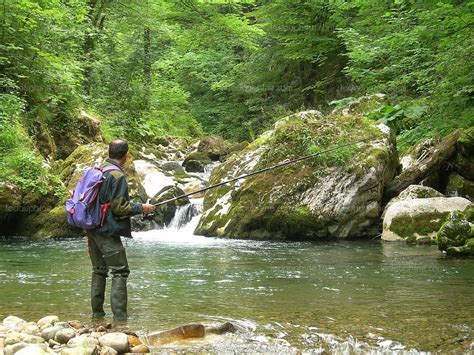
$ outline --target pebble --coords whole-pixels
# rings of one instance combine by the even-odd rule
[[[54,340],[58,342],[59,343],[64,344],[68,342],[71,339],[76,336],[74,329],[70,328],[66,328],[58,331],[55,335]]]
[[[50,347],[59,346],[60,344],[60,343],[52,339],[51,338],[48,342],[48,343]]]
[[[3,351],[4,355],[12,355],[22,349],[30,345],[30,344],[22,342],[21,342],[5,346],[4,350]]]
[[[4,341],[6,346],[7,345],[11,345],[17,343],[23,342],[24,343],[35,344],[39,344],[44,343],[44,339],[41,337],[33,335],[21,333],[14,331],[10,332],[12,333],[7,334]]]
[[[75,329],[80,329],[84,328],[84,326],[81,322],[76,320],[71,320],[73,321],[68,321],[69,326],[70,326]]]
[[[143,343],[141,341],[137,336],[134,335],[128,335],[128,339],[129,347],[132,348]]]
[[[96,339],[98,339],[105,334],[107,333],[105,332],[94,332],[90,333],[90,336]]]
[[[78,332],[79,336],[80,335],[84,334],[89,333],[91,332],[90,328],[85,327],[85,328],[80,329]]]
[[[3,326],[9,329],[17,331],[21,331],[27,324],[28,323],[24,320],[18,317],[14,316],[7,316],[3,321]]]
[[[43,347],[42,344],[32,344],[27,346],[22,348],[22,349],[15,353],[15,355],[42,355],[49,354],[48,349],[45,343]]]
[[[96,328],[96,332],[106,332],[107,330],[107,328],[103,326],[100,326]]]
[[[127,352],[129,350],[128,337],[126,334],[118,332],[114,332],[112,333],[108,333],[104,335],[99,338],[99,342],[101,346],[107,346],[112,348],[118,352],[121,353]]]
[[[140,344],[130,349],[130,352],[133,353],[149,353],[150,351],[148,347],[144,344]]]
[[[54,338],[57,332],[65,328],[58,326],[51,326],[46,328],[41,331],[41,337],[48,341],[51,339],[55,339]]]
[[[23,328],[22,332],[28,334],[35,335],[39,333],[39,329],[38,325],[34,322],[28,322],[24,328]]]
[[[69,340],[67,344],[67,347],[72,348],[76,347],[80,347],[95,348],[98,344],[98,340],[93,338],[86,335],[80,335]]]
[[[118,352],[112,348],[107,346],[103,346],[99,354],[100,355],[114,355],[118,354]]]
[[[59,318],[58,317],[54,315],[49,315],[51,316],[46,316],[38,320],[37,324],[38,326],[41,330],[49,327],[53,325],[57,322],[59,322]]]

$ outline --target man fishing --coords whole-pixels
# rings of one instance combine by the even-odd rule
[[[98,228],[87,231],[90,258],[92,263],[91,298],[93,317],[98,318],[104,317],[105,313],[103,308],[107,275],[110,270],[112,277],[112,283],[110,300],[114,319],[120,321],[127,319],[127,279],[130,272],[125,250],[120,237],[126,237],[131,238],[131,228],[130,217],[141,213],[149,214],[154,212],[155,206],[148,204],[137,204],[130,202],[128,185],[124,175],[123,166],[128,156],[128,143],[123,140],[114,140],[109,145],[108,153],[109,157],[102,168],[110,167],[104,173],[104,180],[100,186],[98,198],[101,206],[106,206],[103,225]]]

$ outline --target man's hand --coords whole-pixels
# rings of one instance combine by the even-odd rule
[[[155,210],[155,206],[151,204],[147,203],[146,204],[142,204],[143,208],[143,213],[146,214],[150,214],[154,212]]]

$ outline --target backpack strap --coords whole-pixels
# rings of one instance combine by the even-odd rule
[[[117,171],[121,171],[123,170],[118,167],[114,165],[109,165],[111,166],[100,167],[96,168],[102,171],[104,173],[110,171],[116,170]]]

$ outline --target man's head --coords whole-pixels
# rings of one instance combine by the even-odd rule
[[[120,163],[122,164],[126,161],[128,150],[128,145],[127,141],[118,139],[117,139],[110,142],[109,147],[109,158],[115,160]]]

